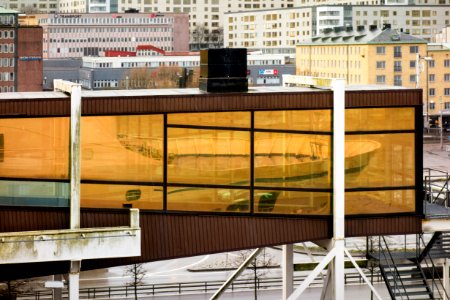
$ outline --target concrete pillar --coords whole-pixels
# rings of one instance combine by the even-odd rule
[[[70,271],[69,276],[69,300],[78,300],[79,298],[79,276],[81,264],[81,261],[71,261]]]
[[[294,270],[293,265],[293,244],[282,245],[282,278],[283,282],[282,289],[282,299],[285,300],[293,293],[293,274]]]
[[[60,288],[54,288],[53,291],[53,300],[62,300],[62,289]],[[54,275],[53,278],[54,281],[61,281],[63,280],[63,276],[60,274],[56,275]]]

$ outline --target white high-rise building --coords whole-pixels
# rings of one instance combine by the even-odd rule
[[[265,53],[287,53],[294,54],[296,44],[320,34],[324,31],[337,27],[375,26],[381,28],[386,24],[390,24],[393,29],[397,29],[417,37],[431,41],[431,39],[445,27],[450,25],[450,0],[440,0],[448,4],[407,5],[406,1],[397,0],[402,4],[393,5],[391,0],[390,5],[346,5],[304,6],[291,8],[251,11],[230,12],[225,14],[224,23],[224,47],[245,47],[255,50],[261,50]]]

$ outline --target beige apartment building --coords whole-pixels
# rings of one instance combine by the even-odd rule
[[[426,57],[427,49],[427,42],[423,40],[390,28],[383,30],[372,28],[373,29],[334,31],[326,35],[314,37],[310,41],[297,44],[296,59],[296,74],[323,77],[345,78],[348,84],[380,84],[412,87],[416,86],[416,59],[417,53],[422,57]],[[420,76],[421,82],[425,82],[426,77],[423,71]]]
[[[450,124],[450,44],[428,44],[427,56],[433,59],[428,62],[427,66],[424,70],[424,72],[427,76],[428,80],[426,81],[424,86],[428,91],[423,101],[426,103],[428,108],[424,112],[429,116],[431,124],[436,124],[436,121],[439,120],[440,114],[442,113],[444,124]]]
[[[417,38],[394,29],[387,28],[383,30],[372,28],[373,29],[355,30],[335,30],[323,35],[315,37],[306,42],[300,43],[296,49],[296,75],[345,78],[348,84],[357,85],[375,84],[380,85],[391,85],[409,87],[416,87],[417,66],[419,69],[419,87],[424,90],[424,106],[423,111],[425,120],[429,120],[429,125],[438,125],[441,112],[444,124],[450,125],[450,44],[440,43],[427,44],[425,40]],[[417,54],[419,54],[419,65],[417,65]]]
[[[296,74],[320,77],[344,78],[349,85],[389,85],[409,87],[416,87],[417,75],[417,68],[419,68],[419,86],[424,89],[424,99],[426,99],[427,92],[426,87],[427,76],[425,72],[420,72],[426,59],[420,59],[417,65],[417,54],[421,58],[427,57],[427,41],[388,27],[382,30],[374,26],[367,28],[362,26],[353,31],[353,28],[341,29],[337,28],[323,35],[314,37],[308,41],[298,44],[296,50]],[[426,116],[427,106],[425,101],[423,111]]]

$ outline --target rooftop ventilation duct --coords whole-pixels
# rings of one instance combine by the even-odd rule
[[[208,49],[200,51],[200,73],[199,86],[200,90],[208,92],[219,92],[223,93],[230,92],[244,92],[248,91],[247,69],[247,49],[243,48],[219,48],[217,49]]]

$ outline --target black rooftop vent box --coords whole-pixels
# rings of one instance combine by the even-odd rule
[[[248,91],[247,69],[247,49],[243,48],[219,48],[217,49],[208,49],[200,51],[200,73],[199,86],[200,90],[208,92],[219,92],[223,93],[230,92],[244,92]]]
[[[377,25],[370,25],[369,29],[370,31],[374,31],[377,30]]]
[[[365,29],[364,25],[358,25],[357,27],[357,31],[364,31]]]

